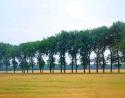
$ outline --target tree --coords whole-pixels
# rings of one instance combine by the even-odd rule
[[[12,45],[3,43],[0,43],[0,54],[1,58],[0,56],[1,64],[6,66],[6,72],[8,72],[8,67],[10,64],[10,58],[11,60],[10,56]]]
[[[44,39],[41,41],[36,41],[36,50],[37,64],[39,65],[40,73],[43,72],[44,66],[45,66],[45,62],[42,56],[46,54],[47,54],[47,41],[48,40]]]
[[[105,39],[106,41],[106,36],[108,32],[108,28],[104,26],[102,27],[100,27],[92,30],[94,31],[92,31],[93,33],[92,37],[93,41],[93,49],[96,54],[95,63],[96,61],[96,71],[98,74],[99,64],[100,66],[102,61],[103,63],[103,71],[104,73],[105,64],[106,66],[105,62],[104,53],[106,49],[106,43]]]
[[[63,69],[65,74],[66,67],[66,63],[65,58],[66,60],[65,56],[66,57],[65,55],[67,50],[67,46],[68,36],[68,32],[64,31],[61,32],[61,33],[56,36],[57,40],[57,50],[59,54],[59,57],[60,69],[61,74]]]
[[[114,23],[113,24],[110,28],[109,40],[110,38],[111,42],[109,43],[111,55],[111,59],[112,59],[113,56],[112,55],[114,50],[115,52],[114,53],[116,54],[114,54],[116,59],[115,60],[117,60],[118,72],[120,72],[120,65],[121,67],[120,60],[120,53],[119,55],[120,52],[118,48],[113,48],[114,46],[122,40],[122,38],[125,34],[125,23],[119,21]],[[111,61],[111,73],[112,71],[112,62],[113,64],[112,60]],[[113,61],[115,62],[117,61]]]
[[[91,30],[84,30],[86,31],[81,31],[80,30],[79,35],[77,43],[78,41],[78,47],[80,47],[80,57],[81,65],[83,66],[84,72],[85,74],[85,70],[89,64],[89,74],[90,72],[90,55],[92,51],[92,41],[91,34]]]
[[[6,73],[8,73],[8,66],[10,66],[11,54],[11,48],[13,47],[9,45],[5,50],[4,63],[6,67]]]
[[[24,66],[26,70],[27,68],[27,72],[28,70],[31,65],[32,69],[32,74],[34,71],[34,60],[33,59],[35,55],[36,51],[36,43],[34,42],[30,42],[26,43],[20,44],[20,50],[21,54],[20,52],[20,57],[24,63],[25,65]],[[28,63],[29,60],[29,65]],[[23,68],[23,67],[22,66],[22,68]]]
[[[76,35],[77,31],[70,31],[69,34],[67,44],[68,42],[68,52],[71,58],[71,71],[73,74],[73,66],[76,65],[76,73],[77,71],[77,66],[78,68],[77,61],[77,56],[79,48],[77,45],[78,45],[76,40],[77,38],[77,33]]]
[[[20,55],[18,58],[21,65],[22,70],[22,74],[23,72],[24,74],[26,69],[27,71],[28,72],[29,67],[27,67],[28,61],[28,50],[29,52],[28,48],[27,43],[23,43],[19,45]]]
[[[56,46],[57,44],[56,39],[53,35],[51,38],[50,36],[47,40],[46,39],[47,43],[46,49],[47,47],[46,51],[47,49],[47,54],[49,59],[48,60],[50,72],[51,74],[53,72],[54,74],[55,63],[55,59],[54,54],[56,54],[57,50]]]
[[[109,28],[108,28],[104,26],[100,28],[102,29],[100,31],[101,35],[100,36],[101,40],[99,41],[100,45],[99,43],[100,47],[100,53],[99,57],[100,55],[99,59],[100,65],[102,65],[103,70],[103,74],[105,71],[106,63],[105,54],[104,54],[107,48],[107,36],[109,32]]]
[[[114,46],[114,48],[119,50],[121,54],[120,55],[120,60],[122,64],[125,64],[125,37],[123,37],[121,41]],[[117,68],[119,66],[118,64]],[[121,65],[120,66],[121,68]]]
[[[40,71],[41,72],[43,71],[45,64],[44,58],[43,58],[45,55],[48,56],[48,61],[49,65],[50,73],[54,72],[56,59],[55,56],[59,54],[60,71],[61,73],[66,71],[66,54],[67,52],[71,59],[71,72],[74,73],[74,67],[77,74],[78,66],[78,57],[80,57],[80,61],[85,73],[87,68],[89,68],[89,74],[90,72],[91,59],[90,56],[93,51],[96,55],[95,59],[94,57],[94,61],[96,64],[96,70],[97,74],[98,72],[99,67],[103,69],[103,74],[105,71],[105,69],[107,61],[110,60],[111,67],[110,70],[112,73],[113,65],[116,65],[118,68],[118,72],[120,72],[120,68],[123,63],[125,63],[125,49],[124,45],[125,41],[125,23],[118,21],[119,22],[114,22],[109,28],[105,26],[100,27],[88,30],[74,31],[62,31],[58,34],[39,41],[30,42],[24,43],[19,44],[21,45],[13,45],[5,43],[0,43],[0,67],[2,68],[6,68],[6,73],[8,70],[8,66],[10,65],[10,61],[12,60],[14,72],[15,73],[17,62],[22,71],[24,74],[26,69],[28,73],[28,71],[31,66],[32,70],[32,74],[34,71],[34,67],[36,63],[35,60],[37,59]],[[111,51],[109,55],[106,59],[105,52],[107,50]]]
[[[38,61],[38,64],[40,69],[40,73],[43,72],[43,69],[45,65],[45,62],[41,56],[39,56],[37,57]]]
[[[16,69],[18,64],[16,60],[15,59],[14,57],[12,60],[12,61],[14,73],[15,75],[15,71]]]
[[[12,45],[9,49],[9,50],[8,54],[10,58],[12,60],[13,70],[15,74],[15,71],[18,66],[17,57],[19,56],[19,52],[18,47],[17,45]]]
[[[0,63],[2,68],[5,64],[6,70],[7,73],[8,71],[8,67],[10,64],[10,49],[11,45],[9,44],[4,43],[0,43]]]

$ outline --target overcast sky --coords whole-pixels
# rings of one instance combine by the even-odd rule
[[[0,42],[5,42],[13,44],[18,44],[23,42],[39,40],[43,39],[43,37],[47,37],[56,34],[54,33],[58,33],[62,30],[82,30],[96,27],[104,25],[109,26],[113,23],[112,22],[120,20],[125,22],[125,0],[0,0]]]

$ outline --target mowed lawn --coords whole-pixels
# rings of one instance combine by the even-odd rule
[[[14,74],[0,74],[0,98],[125,98],[125,74]]]

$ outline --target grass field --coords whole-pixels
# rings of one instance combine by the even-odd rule
[[[14,74],[0,74],[0,98],[125,98],[125,74]]]

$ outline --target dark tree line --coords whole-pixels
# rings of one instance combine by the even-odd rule
[[[8,66],[13,65],[13,68],[14,74],[18,65],[22,71],[22,73],[28,73],[30,67],[32,70],[32,74],[34,71],[34,66],[38,65],[41,73],[43,72],[45,64],[46,64],[43,56],[47,56],[48,58],[47,63],[49,66],[50,73],[54,73],[55,65],[56,65],[55,61],[56,61],[55,55],[59,56],[58,64],[60,68],[60,73],[65,73],[67,64],[66,59],[66,54],[67,52],[71,60],[70,64],[72,73],[73,73],[75,69],[76,74],[79,66],[78,63],[78,59],[82,65],[83,71],[85,74],[88,67],[89,73],[91,72],[91,62],[93,61],[96,66],[96,70],[97,74],[100,66],[101,67],[103,71],[104,74],[106,66],[110,61],[110,70],[112,73],[113,67],[113,66],[117,66],[118,70],[118,72],[120,72],[120,68],[125,62],[125,23],[119,21],[113,23],[112,26],[108,27],[104,26],[88,30],[74,31],[62,31],[54,36],[49,37],[40,41],[38,41],[23,43],[19,45],[13,45],[4,43],[0,43],[0,67],[5,66],[6,70],[7,73],[8,71]],[[96,55],[96,57],[92,60],[91,60],[90,56],[93,51]],[[110,54],[106,58],[105,53],[106,49],[110,51]],[[79,54],[79,59],[78,57]]]

